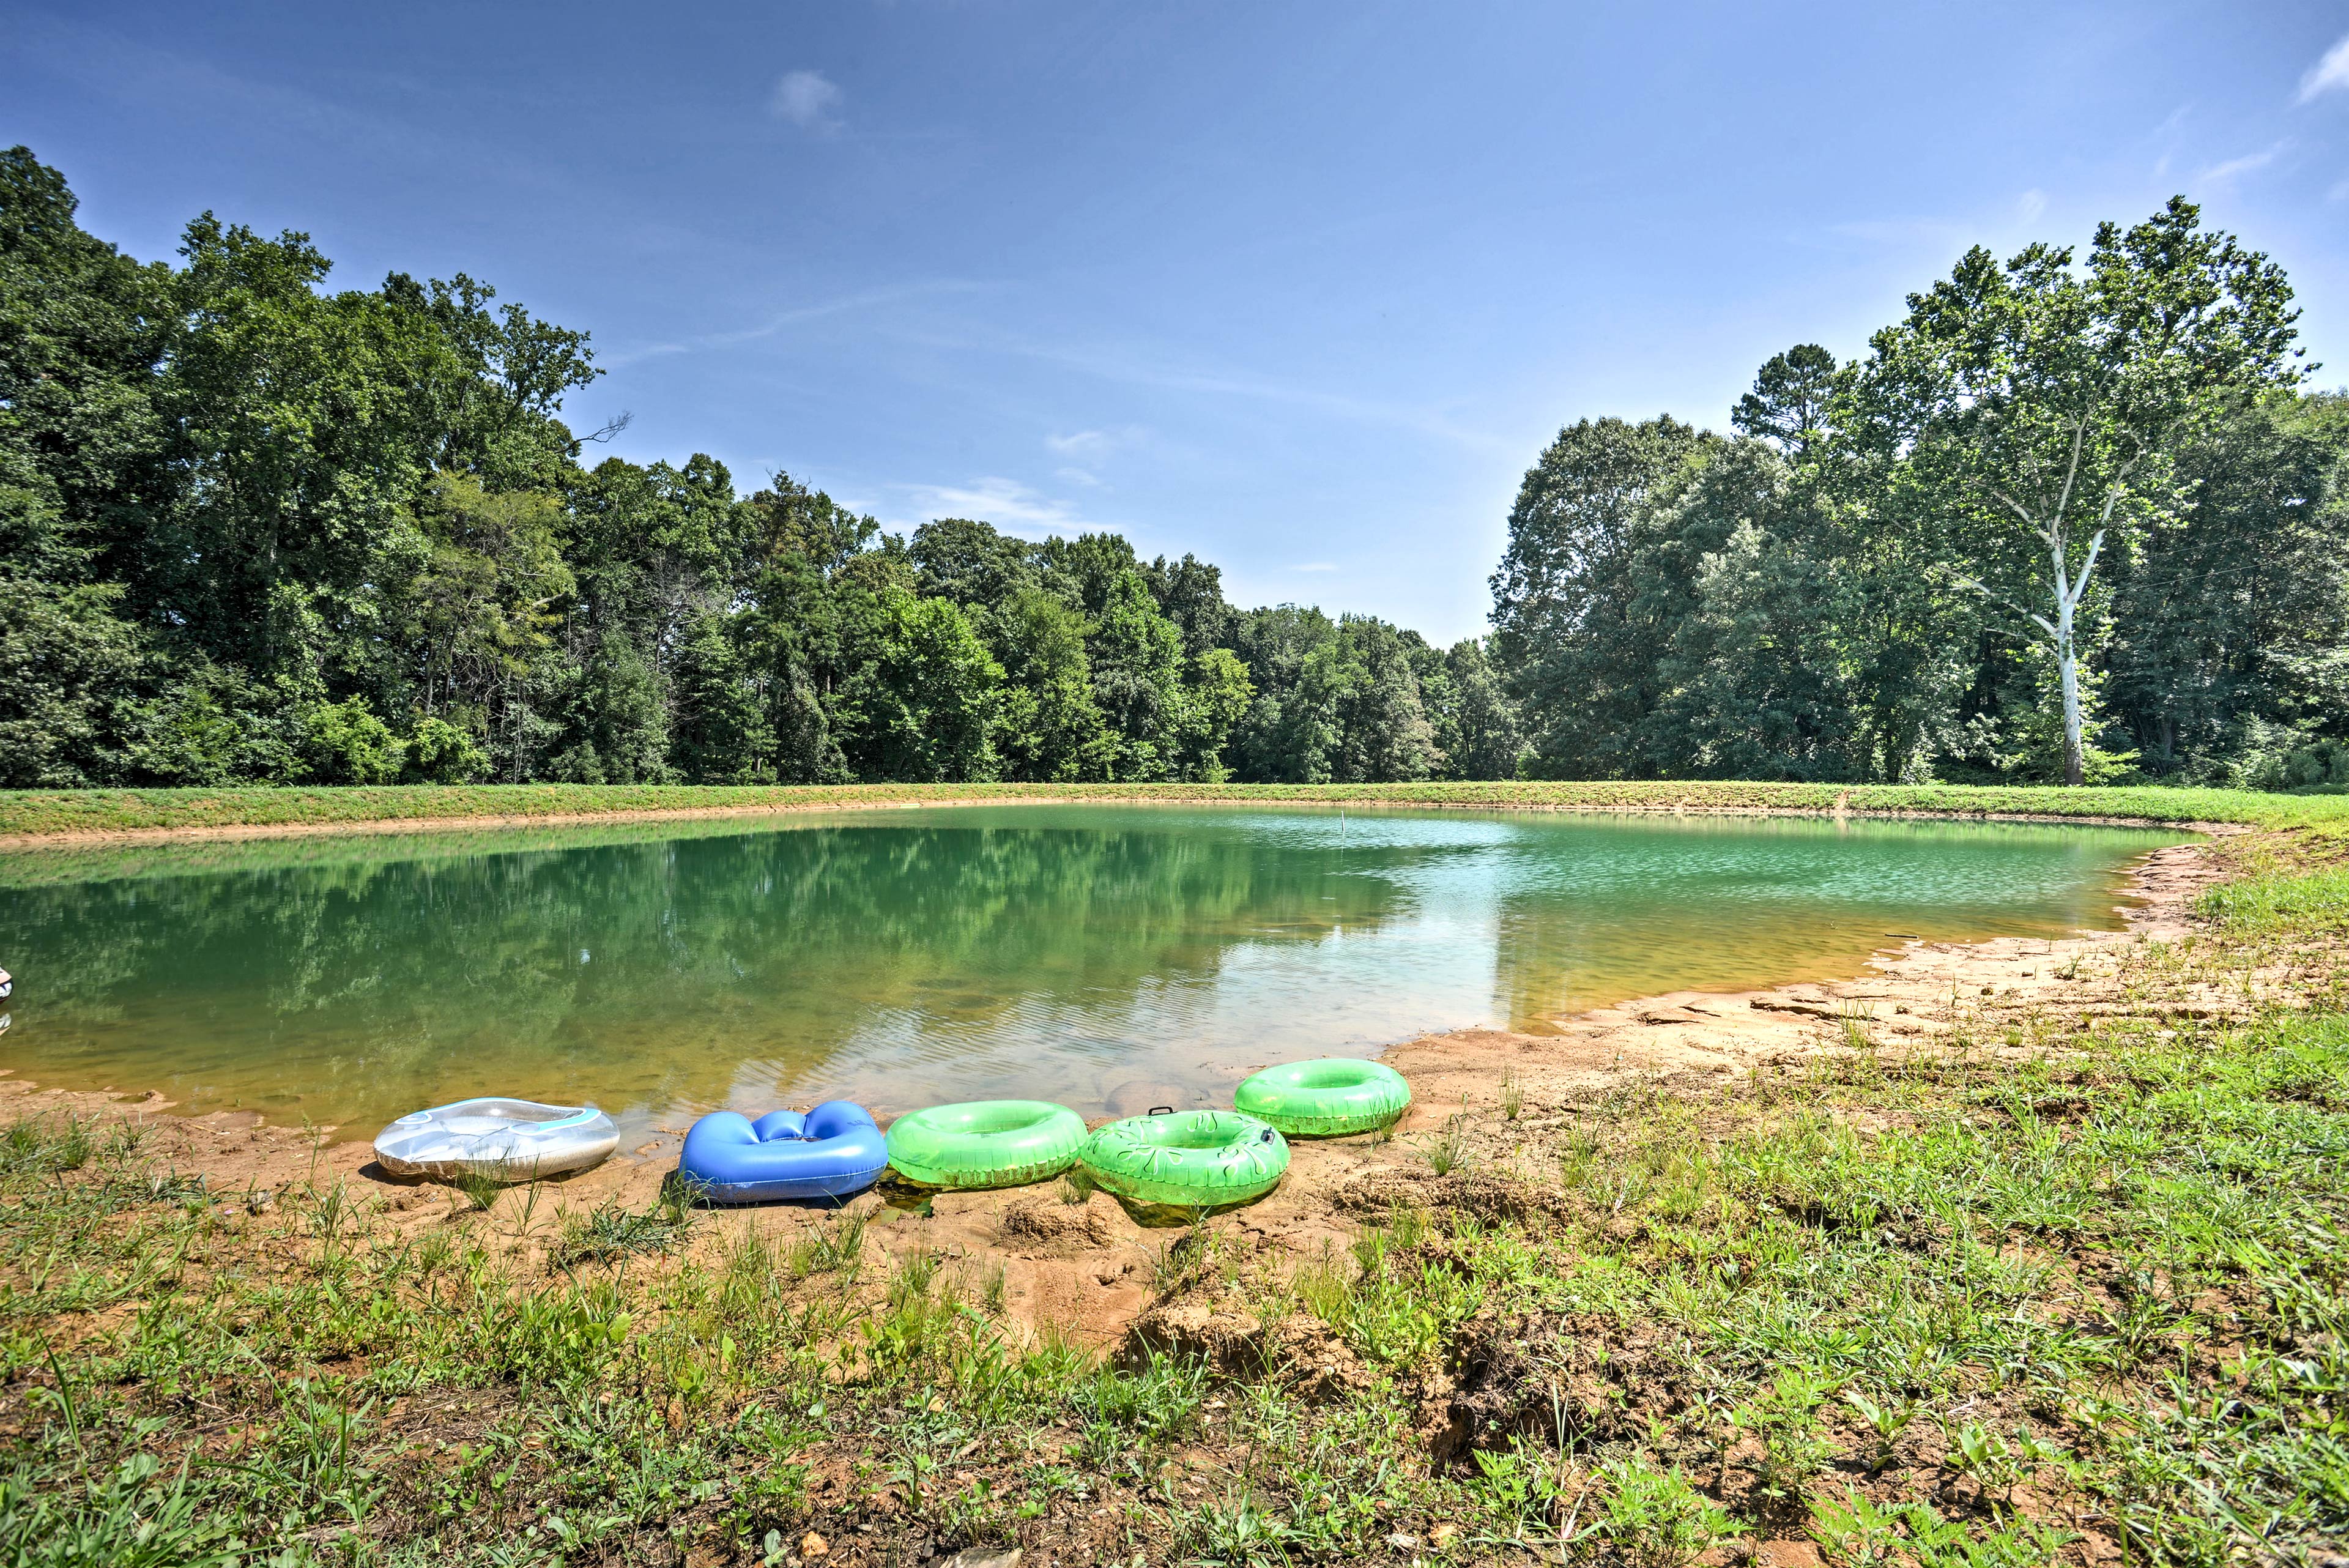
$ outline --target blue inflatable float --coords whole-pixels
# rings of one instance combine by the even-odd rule
[[[803,1114],[786,1110],[771,1112],[753,1122],[735,1111],[718,1111],[698,1120],[687,1135],[680,1160],[679,1174],[714,1202],[744,1203],[778,1199],[845,1197],[873,1184],[888,1166],[885,1138],[870,1114],[854,1103],[834,1100]]]

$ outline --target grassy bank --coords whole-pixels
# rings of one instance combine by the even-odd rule
[[[1343,1241],[1301,1258],[1252,1241],[1243,1211],[1166,1233],[1137,1333],[1101,1354],[1014,1316],[988,1259],[881,1249],[860,1214],[781,1247],[737,1215],[662,1207],[554,1216],[533,1191],[444,1195],[431,1224],[398,1226],[366,1188],[315,1179],[267,1192],[212,1189],[119,1125],[26,1122],[0,1133],[0,1563],[899,1565],[1017,1545],[1040,1563],[1559,1563],[1682,1568],[1806,1542],[1833,1567],[2332,1562],[2349,1528],[2349,949],[2331,836],[2298,830],[2246,836],[2189,940],[2111,946],[2071,966],[2103,1002],[2072,1008],[1953,992],[1930,1044],[1858,1011],[1820,1023],[1820,1049],[1731,1081],[1622,1077],[1604,1095],[1535,1104],[1506,1085],[1430,1136],[1393,1145],[1392,1169],[1340,1203]],[[2230,1024],[2184,1002],[2212,989],[2298,1001]],[[1075,1214],[1109,1199],[1062,1188],[1045,1199]]]
[[[1376,785],[989,784],[803,786],[613,786],[561,784],[0,792],[0,836],[235,828],[305,828],[486,819],[557,819],[623,814],[831,809],[1032,799],[1154,800],[1174,802],[1307,802],[1558,809],[1923,813],[2129,818],[2159,823],[2222,822],[2264,826],[2349,821],[2349,795],[2288,796],[2242,791],[2139,788],[2067,789],[2022,786],[1776,784],[1710,782],[1611,783],[1498,782]]]

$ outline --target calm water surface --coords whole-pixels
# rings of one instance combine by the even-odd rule
[[[191,1109],[245,1107],[365,1135],[401,1111],[481,1093],[600,1103],[636,1130],[726,1105],[754,1111],[844,1094],[887,1114],[947,1099],[1038,1096],[1093,1114],[1215,1101],[1255,1064],[1381,1046],[1428,1031],[1489,1023],[1541,1033],[1578,1010],[1645,993],[1855,974],[1893,932],[1957,940],[2109,926],[2127,864],[2178,835],[2024,826],[1081,805],[966,807],[719,823],[0,855],[0,963],[19,977],[0,1065],[48,1085],[161,1090]]]

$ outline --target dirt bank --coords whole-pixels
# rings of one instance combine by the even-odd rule
[[[1363,1216],[1395,1201],[1472,1208],[1516,1202],[1516,1174],[1550,1170],[1577,1127],[1608,1116],[1616,1096],[1653,1086],[1684,1094],[1741,1075],[1795,1069],[1811,1054],[1858,1044],[1892,1051],[1962,1036],[1982,1051],[2036,1051],[2115,1014],[2222,1017],[2249,1013],[2256,991],[2164,980],[2159,944],[2187,934],[2193,895],[2220,876],[2204,844],[2154,851],[2135,874],[2124,929],[2050,940],[2007,939],[1966,945],[1910,941],[1882,951],[1858,979],[1736,994],[1675,992],[1590,1012],[1552,1036],[1475,1029],[1413,1040],[1385,1055],[1413,1085],[1414,1107],[1395,1137],[1296,1143],[1289,1179],[1269,1199],[1214,1221],[1233,1244],[1304,1258],[1347,1241]],[[337,1143],[243,1112],[178,1117],[165,1098],[54,1091],[0,1077],[0,1116],[61,1114],[148,1123],[147,1149],[258,1211],[268,1195],[295,1184],[344,1181],[388,1224],[410,1232],[448,1225],[484,1228],[528,1267],[560,1231],[564,1218],[605,1202],[647,1209],[675,1166],[678,1137],[668,1131],[576,1179],[543,1185],[533,1201],[511,1193],[483,1216],[444,1186],[396,1181],[373,1166],[366,1142]],[[1152,1301],[1156,1269],[1174,1234],[1098,1193],[1083,1199],[1060,1183],[1003,1192],[940,1195],[925,1203],[907,1191],[865,1193],[849,1210],[869,1218],[864,1244],[895,1260],[926,1251],[985,1290],[999,1269],[1008,1316],[1032,1324],[1052,1322],[1097,1345],[1123,1335]],[[692,1246],[715,1249],[743,1226],[785,1239],[835,1220],[831,1210],[774,1206],[712,1214]]]

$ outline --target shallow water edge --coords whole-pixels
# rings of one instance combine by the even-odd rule
[[[393,839],[340,837],[0,857],[0,923],[26,930],[41,986],[25,995],[0,1061],[47,1082],[153,1085],[191,1108],[236,1107],[351,1127],[470,1092],[597,1099],[638,1133],[721,1105],[753,1110],[838,1095],[888,1113],[938,1100],[1030,1094],[1101,1115],[1148,1103],[1222,1104],[1238,1077],[1272,1059],[1354,1054],[1463,1026],[1553,1033],[1594,1005],[1670,989],[1726,989],[1850,974],[1897,933],[1951,940],[2110,925],[2134,854],[2180,836],[2083,828],[1619,817],[1330,806],[1264,810],[1164,804],[798,817],[771,827],[638,824]]]

